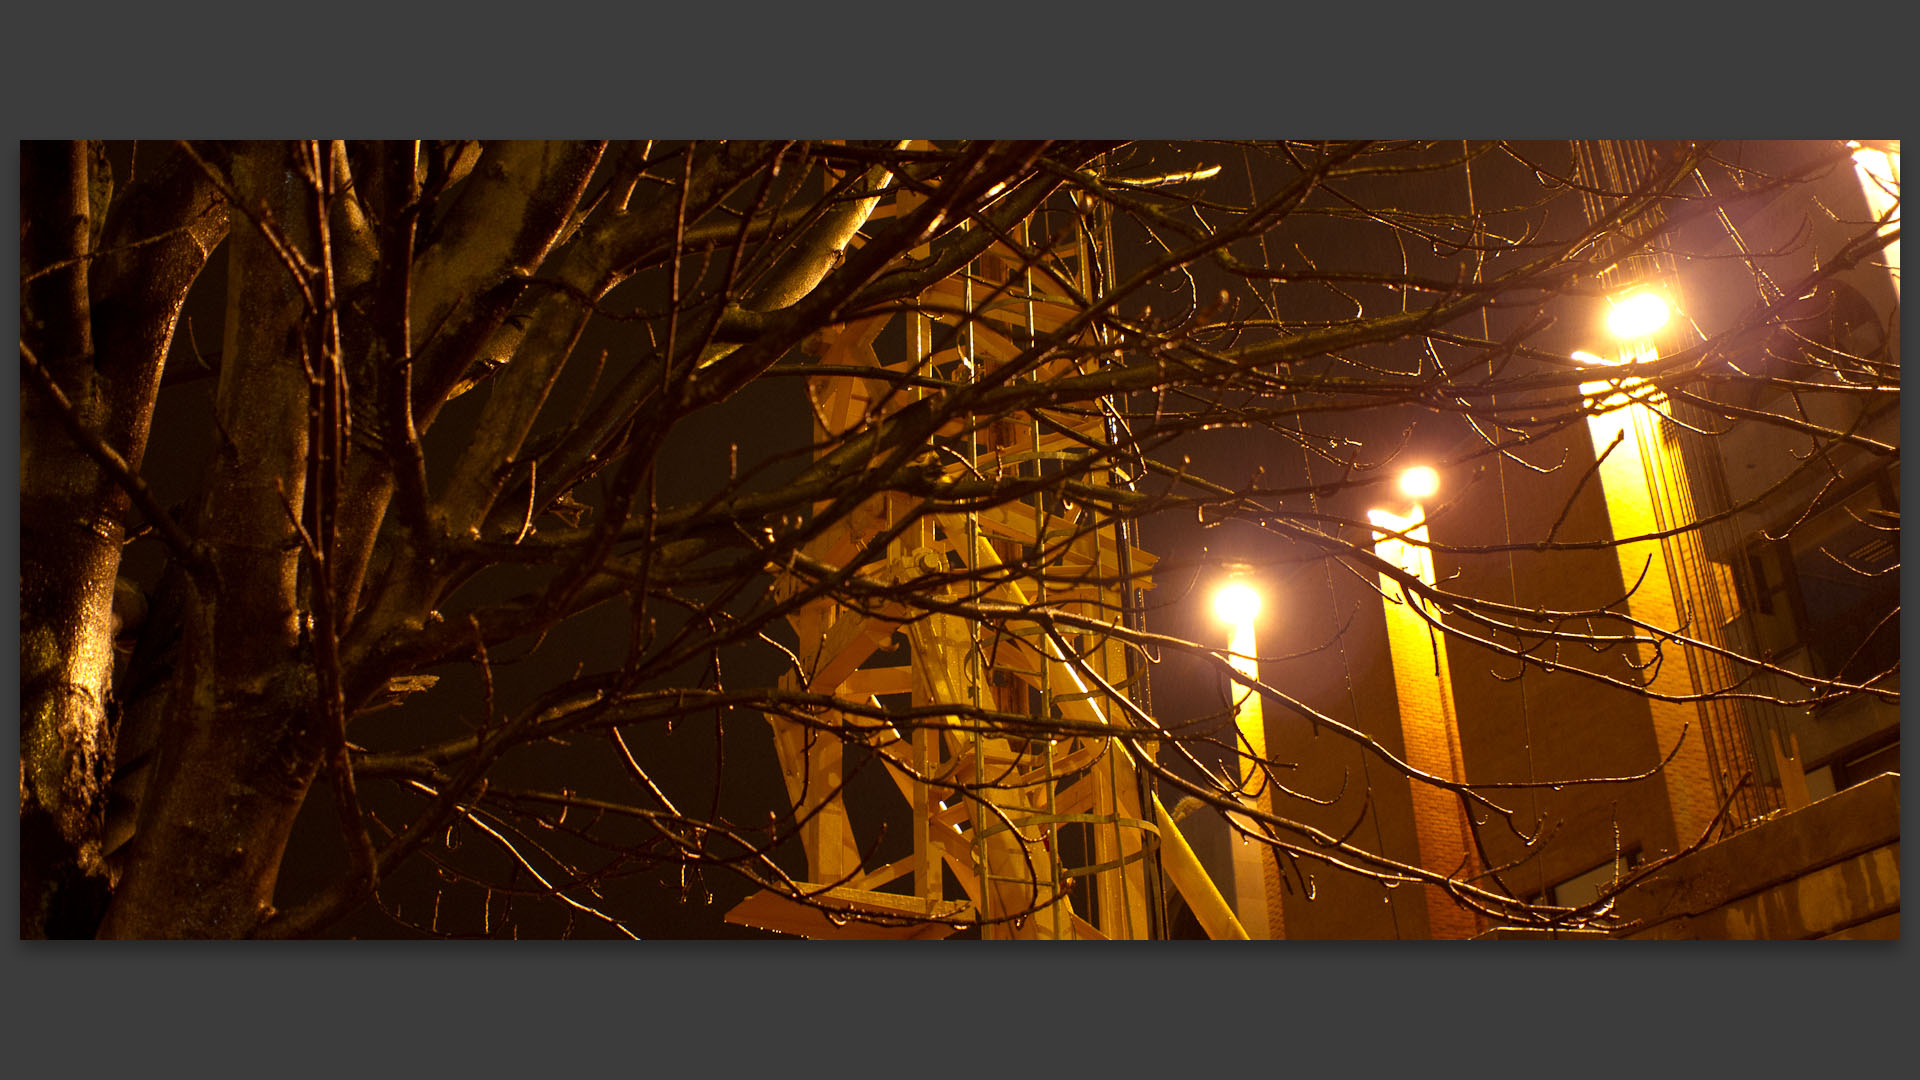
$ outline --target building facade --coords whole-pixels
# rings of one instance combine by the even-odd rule
[[[1517,613],[1500,628],[1477,613],[1424,603],[1382,578],[1302,573],[1287,593],[1296,607],[1327,613],[1280,631],[1274,651],[1302,653],[1261,673],[1373,736],[1383,749],[1430,775],[1494,789],[1495,808],[1398,776],[1386,762],[1270,707],[1268,741],[1278,758],[1297,763],[1301,798],[1280,800],[1285,812],[1407,863],[1458,868],[1459,880],[1613,920],[1621,932],[1684,937],[1667,902],[1716,857],[1681,853],[1735,841],[1757,851],[1761,836],[1800,836],[1783,818],[1898,769],[1899,247],[1861,247],[1862,223],[1897,223],[1898,143],[1856,146],[1856,169],[1826,167],[1813,191],[1788,197],[1771,179],[1807,171],[1833,144],[1731,144],[1693,174],[1694,194],[1718,195],[1726,210],[1674,222],[1655,238],[1615,234],[1598,251],[1600,295],[1565,298],[1557,325],[1529,342],[1590,366],[1579,387],[1585,420],[1499,447],[1477,430],[1424,448],[1442,465],[1432,495],[1336,499],[1326,508],[1350,520],[1369,514],[1381,557],[1456,595],[1499,598]],[[1502,933],[1498,916],[1467,910],[1434,885],[1391,888],[1372,878],[1298,860],[1278,899],[1287,938],[1463,938]],[[1873,816],[1875,892],[1808,936],[1897,936],[1897,779],[1890,795],[1824,805],[1819,813]],[[1588,221],[1600,222],[1650,175],[1654,156],[1686,148],[1611,142],[1574,144],[1575,176],[1597,193],[1583,200]],[[1689,922],[1692,932],[1796,937],[1804,923]],[[1648,296],[1664,311],[1656,326],[1609,326],[1609,317]],[[1806,873],[1868,854],[1835,848],[1783,855]],[[1558,389],[1515,407],[1565,414]],[[1314,649],[1313,636],[1350,617],[1336,647]],[[1740,331],[1763,316],[1780,316],[1767,332]],[[1749,893],[1796,879],[1783,870]],[[1738,892],[1694,906],[1733,904]]]

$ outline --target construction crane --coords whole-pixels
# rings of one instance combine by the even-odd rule
[[[797,893],[763,889],[728,912],[728,921],[810,938],[855,939],[942,938],[973,925],[988,939],[1107,939],[1164,936],[1163,868],[1215,936],[1245,936],[1153,793],[1124,742],[1101,731],[1130,724],[1121,695],[1144,701],[1144,677],[1112,633],[1050,631],[1034,620],[987,621],[937,609],[942,604],[1060,611],[1112,626],[1132,620],[1154,562],[1119,525],[1094,523],[1044,489],[1020,501],[964,512],[931,512],[917,497],[895,492],[875,496],[776,573],[776,596],[801,599],[788,618],[799,645],[784,687],[912,715],[913,725],[832,708],[806,718],[767,714],[808,862]],[[927,393],[919,379],[962,385],[981,380],[1069,324],[1101,290],[1107,272],[1099,209],[1077,204],[1055,208],[1074,226],[1044,240],[1030,218],[958,274],[932,287],[910,311],[878,315],[846,325],[811,343],[819,366],[837,370],[808,379],[816,447],[831,447],[859,425],[913,405]],[[955,419],[935,437],[932,455],[944,477],[1043,478],[1087,463],[1088,447],[1112,445],[1121,418],[1108,402],[1102,410]],[[873,754],[908,807],[911,854],[876,867],[862,861],[876,839],[848,809],[849,778],[857,755]],[[809,587],[865,558],[856,572],[916,599],[855,606]],[[1053,380],[1092,370],[1094,350],[1057,349],[1023,379]],[[1063,721],[1054,738],[991,729],[974,710]],[[904,189],[890,194],[874,216],[906,212],[920,196]],[[1127,485],[1131,480],[1108,462],[1082,476],[1088,483]],[[884,560],[867,548],[886,535]]]

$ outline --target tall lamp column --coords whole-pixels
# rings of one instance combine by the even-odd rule
[[[1265,831],[1254,819],[1241,818],[1231,839],[1234,908],[1250,939],[1267,940],[1280,937],[1279,874],[1276,857],[1271,847],[1246,837]],[[1251,687],[1236,683],[1231,689],[1238,750],[1238,780],[1242,805],[1267,814],[1273,810],[1272,788],[1257,762],[1268,757],[1261,695]],[[1251,680],[1259,679],[1254,622],[1261,609],[1261,595],[1246,582],[1234,581],[1222,588],[1214,598],[1214,613],[1229,626],[1228,659],[1234,669]]]

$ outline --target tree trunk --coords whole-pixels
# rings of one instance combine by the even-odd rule
[[[22,144],[22,205],[48,209],[22,220],[22,339],[70,404],[72,414],[40,387],[29,387],[22,400],[21,525],[21,932],[24,937],[87,935],[107,892],[100,842],[107,776],[112,760],[107,708],[112,662],[112,599],[123,534],[124,495],[69,435],[69,422],[97,435],[107,423],[108,395],[95,367],[88,304],[88,252],[93,216],[90,176],[96,151],[87,142]]]
[[[115,738],[112,693],[115,588],[129,502],[126,490],[82,443],[110,451],[136,473],[141,465],[163,366],[187,291],[226,231],[224,203],[200,168],[171,145],[149,153],[145,171],[116,192],[104,152],[97,143],[29,143],[23,150],[23,206],[64,208],[62,213],[28,215],[23,233],[22,340],[64,401],[31,378],[22,400],[22,935],[91,937],[104,909],[112,872],[103,862],[102,827]]]
[[[227,327],[216,407],[218,448],[208,481],[208,497],[196,529],[218,570],[216,582],[189,601],[152,782],[140,810],[128,863],[100,933],[112,937],[234,937],[246,935],[268,911],[283,847],[320,758],[321,737],[313,717],[312,674],[300,657],[297,585],[300,546],[295,521],[301,516],[308,457],[308,368],[304,342],[309,317],[296,274],[263,233],[271,229],[282,246],[317,266],[314,194],[287,145],[259,144],[236,149],[232,172],[233,189],[254,220],[237,222],[231,238]]]

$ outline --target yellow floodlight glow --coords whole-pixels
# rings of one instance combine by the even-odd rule
[[[1432,467],[1418,466],[1405,471],[1399,478],[1399,485],[1401,492],[1415,499],[1424,499],[1432,496],[1438,492],[1440,484],[1439,474]]]
[[[1234,796],[1241,805],[1271,813],[1274,799],[1256,764],[1268,754],[1262,698],[1250,682],[1232,681],[1231,706],[1238,748],[1238,789]],[[1234,911],[1252,939],[1272,938],[1269,895],[1277,905],[1277,867],[1272,854],[1259,844],[1232,844]],[[1260,593],[1245,581],[1231,579],[1213,595],[1214,614],[1229,625],[1227,650],[1222,658],[1246,680],[1259,680],[1255,620],[1262,606]],[[1263,826],[1234,813],[1231,818],[1237,828],[1256,836]]]
[[[1430,584],[1434,582],[1430,551],[1427,547],[1428,530],[1423,510],[1416,505],[1411,514],[1403,516],[1378,508],[1367,511],[1367,518],[1376,530],[1373,537],[1375,553],[1390,563]]]
[[[1582,350],[1571,353],[1571,359],[1585,366],[1613,366],[1620,362],[1616,360],[1610,360],[1590,352]]]
[[[1882,235],[1897,234],[1899,219],[1900,159],[1900,144],[1898,140],[1884,141],[1871,145],[1865,145],[1857,141],[1851,143],[1857,176],[1872,216],[1881,223],[1880,230]],[[1885,264],[1897,298],[1900,290],[1900,262],[1899,241],[1896,235],[1883,250],[1878,260]]]
[[[1235,627],[1249,625],[1260,612],[1262,603],[1260,595],[1255,589],[1245,583],[1235,582],[1222,587],[1214,596],[1214,612],[1219,619]]]
[[[1665,325],[1670,317],[1670,308],[1664,298],[1653,292],[1638,292],[1614,303],[1607,319],[1608,330],[1617,338],[1628,341],[1644,339]]]
[[[1867,146],[1856,141],[1849,143],[1870,207],[1876,217],[1888,217],[1898,221],[1897,193],[1899,189],[1899,144],[1897,140],[1886,144],[1891,150]]]

